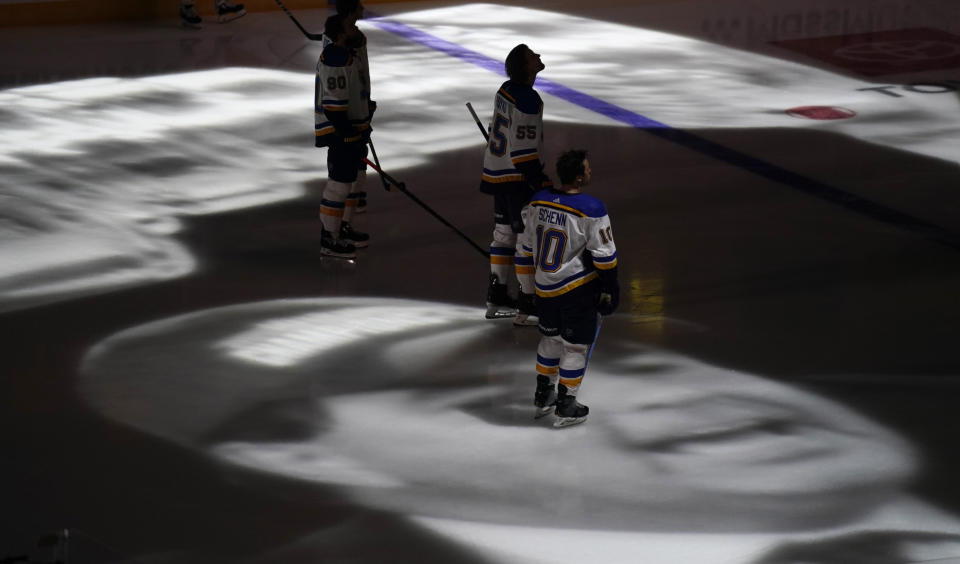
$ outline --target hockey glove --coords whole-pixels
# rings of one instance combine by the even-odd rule
[[[609,316],[616,310],[619,304],[619,285],[615,282],[612,284],[604,284],[599,295],[597,306],[597,311],[603,316]]]

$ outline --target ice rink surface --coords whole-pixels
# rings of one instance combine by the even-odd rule
[[[369,210],[355,221],[373,240],[353,264],[320,257],[317,211],[326,176],[325,150],[312,147],[313,75],[319,51],[282,12],[250,14],[232,23],[188,31],[173,21],[2,30],[0,43],[0,325],[5,369],[0,384],[0,557],[81,563],[362,562],[741,564],[881,564],[960,562],[960,458],[955,449],[960,368],[960,8],[954,1],[558,1],[508,4],[437,2],[370,4],[362,25],[370,52],[376,150],[384,169],[481,247],[489,245],[493,203],[477,191],[484,141],[464,103],[489,120],[505,54],[517,43],[527,43],[547,65],[536,85],[544,99],[547,161],[572,147],[590,150],[594,193],[607,204],[618,248],[622,302],[604,323],[580,396],[592,409],[586,424],[559,431],[531,416],[537,329],[483,319],[487,259],[411,199],[368,176]],[[319,32],[328,11],[296,11],[305,28]]]

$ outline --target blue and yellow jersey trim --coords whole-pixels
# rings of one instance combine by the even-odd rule
[[[617,267],[617,256],[616,251],[613,255],[606,257],[601,257],[593,256],[593,263],[595,267],[601,270],[610,270]]]
[[[325,111],[344,112],[348,110],[349,106],[349,101],[346,99],[323,99],[321,104],[322,110]]]
[[[532,255],[525,253],[520,256],[516,256],[514,259],[514,264],[515,272],[521,275],[525,274],[534,275],[536,271],[533,261]]]
[[[320,138],[336,135],[336,130],[332,122],[328,121],[319,121],[323,114],[316,114],[315,133],[315,137]],[[361,119],[359,120],[352,120],[351,123],[357,132],[357,135],[351,136],[344,139],[347,142],[353,142],[362,140],[367,131],[370,129],[369,119]]]
[[[579,386],[581,383],[585,373],[585,368],[570,370],[561,368],[559,371],[559,383],[569,388],[573,388]]]
[[[491,170],[484,167],[482,174],[482,180],[485,182],[492,183],[519,182],[523,181],[523,176],[515,169],[511,169]]]
[[[559,210],[577,214],[582,217],[599,218],[607,215],[606,208],[600,200],[586,193],[574,194],[565,194],[552,189],[536,192],[531,199],[531,204],[543,205],[552,207]]]
[[[324,123],[316,124],[315,127],[315,137],[323,137],[328,135],[332,135],[335,133],[335,129],[329,121]]]
[[[321,202],[320,214],[335,217],[342,217],[344,213],[345,202],[340,202],[323,199]]]
[[[508,100],[520,111],[526,114],[538,114],[542,112],[543,102],[539,95],[531,86],[521,84],[508,80],[501,85],[498,93]]]
[[[529,148],[513,151],[511,153],[511,160],[514,165],[516,165],[527,162],[535,161],[539,161],[539,156],[537,148]]]
[[[503,86],[498,90],[498,94],[501,95],[507,99],[515,106],[517,105],[516,100]]]
[[[496,246],[491,245],[489,248],[490,252],[490,264],[495,265],[508,265],[513,264],[515,252],[513,248]]]
[[[559,358],[552,358],[544,357],[538,354],[537,357],[536,369],[537,373],[549,376],[557,375],[559,371]]]
[[[570,277],[558,283],[550,285],[546,285],[536,284],[536,293],[538,297],[549,298],[556,297],[571,291],[598,278],[599,274],[595,271],[585,271]]]
[[[582,217],[587,217],[587,214],[576,208],[553,202],[544,200],[535,200],[530,203],[531,206],[536,206],[545,207],[572,214]]]

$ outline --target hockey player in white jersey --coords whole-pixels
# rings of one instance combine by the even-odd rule
[[[321,254],[343,258],[355,258],[355,248],[368,246],[369,236],[353,229],[350,223],[354,207],[346,205],[358,176],[359,165],[362,161],[364,145],[369,128],[369,110],[361,78],[361,70],[357,64],[353,50],[349,48],[350,33],[357,28],[346,28],[343,15],[335,14],[326,19],[324,34],[331,40],[323,50],[317,65],[315,88],[315,144],[319,147],[327,147],[328,180],[323,193],[320,212],[322,225]]]
[[[517,236],[524,229],[520,213],[534,192],[553,185],[543,171],[543,101],[533,87],[538,72],[545,68],[539,55],[523,44],[519,44],[507,55],[505,66],[509,79],[502,84],[495,97],[493,118],[488,143],[484,155],[481,191],[494,197],[495,226],[490,247],[490,273],[487,300],[487,319],[516,316],[515,325],[536,325],[536,309],[533,282],[534,266],[517,250]],[[509,296],[506,284],[511,270],[515,271],[520,287],[520,294],[516,302]]]
[[[604,204],[598,199],[581,191],[590,182],[591,172],[586,151],[572,149],[560,156],[557,162],[557,174],[562,184],[559,188],[542,190],[533,195],[529,204],[523,211],[526,229],[521,237],[521,250],[535,264],[535,280],[541,337],[537,353],[537,386],[534,397],[535,417],[543,417],[552,411],[558,416],[554,426],[561,427],[586,421],[588,408],[576,400],[585,372],[588,350],[595,337],[599,315],[610,315],[618,306],[617,254],[610,221]]]
[[[356,25],[357,21],[363,18],[364,12],[364,6],[360,0],[336,0],[335,5],[336,13],[344,17],[344,28],[348,30],[347,47],[352,50],[356,67],[359,73],[362,95],[366,99],[368,110],[367,122],[369,125],[376,107],[376,102],[371,99],[371,91],[370,70],[367,49],[367,40],[365,35]],[[365,212],[367,207],[365,186],[367,174],[367,165],[362,159],[367,156],[368,150],[365,143],[361,150],[362,155],[359,165],[357,179],[353,186],[353,191],[347,197],[345,204],[347,208],[354,208],[353,213]],[[322,37],[322,44],[324,48],[332,42],[325,33]],[[369,139],[370,129],[367,129],[367,138]]]

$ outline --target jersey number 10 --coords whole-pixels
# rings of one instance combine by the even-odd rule
[[[561,267],[563,255],[565,248],[567,236],[565,232],[552,228],[545,231],[543,225],[538,225],[536,230],[537,236],[537,250],[536,259],[538,268],[547,272],[555,272]]]

